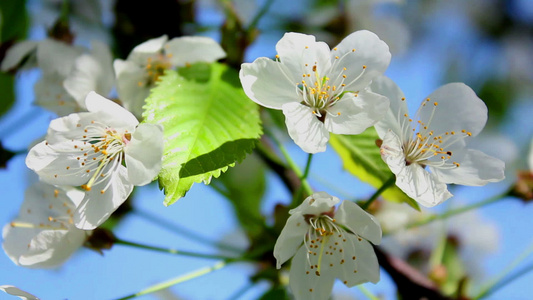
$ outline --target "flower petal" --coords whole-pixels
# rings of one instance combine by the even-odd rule
[[[87,96],[85,102],[88,111],[97,113],[101,112],[107,114],[112,118],[105,119],[106,124],[112,127],[116,126],[119,127],[135,127],[139,123],[133,114],[128,111],[116,103],[100,95],[95,92],[90,92]]]
[[[316,270],[310,269],[307,258],[307,252],[305,247],[300,247],[296,254],[292,260],[289,278],[289,284],[294,296],[296,300],[319,300],[328,299],[332,291],[335,279],[335,275],[331,272],[322,272],[319,277],[316,274]]]
[[[353,33],[344,38],[331,53],[331,58],[334,62],[331,69],[330,74],[345,74],[347,78],[344,82],[346,85],[345,90],[356,92],[361,91],[369,85],[373,78],[384,73],[390,63],[391,57],[387,44],[378,38],[378,36],[371,32],[366,30],[361,30]]]
[[[281,268],[281,265],[294,255],[298,249],[302,244],[304,237],[308,230],[309,226],[305,220],[302,214],[292,214],[288,219],[284,227],[275,244],[273,254],[277,261],[277,269]]]
[[[435,135],[442,135],[446,132],[454,131],[459,132],[465,130],[475,136],[482,130],[486,123],[487,119],[487,108],[483,101],[479,99],[473,90],[469,87],[462,83],[450,83],[439,88],[428,97],[430,101],[424,100],[419,110],[420,120],[426,124],[429,128],[435,132]]]
[[[44,74],[57,74],[65,78],[70,72],[74,64],[76,58],[83,53],[83,48],[74,47],[65,43],[49,39],[47,39],[40,42],[37,48],[37,57],[38,65]]]
[[[448,191],[446,184],[439,181],[435,174],[429,172],[419,165],[415,163],[407,165],[405,161],[405,156],[402,149],[401,142],[397,136],[390,130],[383,139],[383,143],[380,150],[382,158],[388,165],[391,170],[396,176],[396,185],[401,189],[409,196],[424,206],[431,207],[441,203],[453,195]]]
[[[161,169],[163,149],[163,130],[162,126],[154,124],[147,124],[146,123],[138,126],[132,136],[132,138],[125,149],[125,159],[128,172],[128,179],[131,184],[138,186],[146,185],[152,181],[157,175]]]
[[[183,37],[175,38],[167,42],[164,47],[165,49],[165,53],[169,58],[170,62],[175,66],[183,66],[197,62],[213,62],[225,57],[226,54],[219,44],[214,40],[208,37],[193,36],[189,37]]]
[[[465,156],[460,162],[460,166],[456,168],[446,169],[442,169],[434,167],[430,168],[441,182],[457,184],[472,186],[481,186],[491,182],[497,182],[505,179],[504,172],[505,165],[503,161],[488,155],[478,150],[468,149],[468,150]]]
[[[18,288],[14,286],[8,285],[2,285],[1,287],[0,285],[0,290],[1,290],[10,295],[16,296],[24,300],[40,300],[37,297]]]
[[[362,237],[376,245],[380,244],[382,235],[382,231],[379,223],[375,217],[366,212],[356,204],[350,201],[343,201],[335,213],[335,218],[337,223],[345,226],[354,233]]]
[[[64,77],[55,73],[53,74],[43,74],[43,75],[34,86],[35,96],[35,104],[56,113],[59,116],[63,116],[80,111],[81,107],[75,100],[66,90],[63,86]]]
[[[407,104],[403,93],[399,87],[389,78],[385,76],[378,76],[371,82],[370,89],[374,92],[389,98],[390,105],[386,115],[375,126],[377,133],[382,139],[389,130],[390,128],[397,136],[402,137],[410,136],[412,134],[411,130],[411,123],[404,121],[402,124],[401,120],[405,120],[405,114],[408,114]]]
[[[326,117],[324,125],[327,130],[333,133],[340,134],[357,134],[361,133],[369,127],[381,120],[388,110],[389,102],[386,97],[367,91],[361,91],[357,97],[350,93],[345,94],[342,99],[333,106],[327,109],[329,114]]]
[[[297,84],[300,80],[294,77],[290,72],[285,65],[271,60],[264,57],[256,59],[253,63],[245,63],[241,65],[241,69],[239,75],[243,88],[247,96],[255,102],[268,108],[279,109],[285,104],[290,102],[294,102],[298,103],[302,101]]]
[[[145,71],[135,63],[131,61],[125,61],[118,59],[114,61],[114,68],[117,78],[117,91],[123,104],[126,109],[134,114],[137,118],[141,118],[146,98],[149,96],[151,86],[146,86]]]
[[[105,181],[92,187],[91,191],[86,192],[85,198],[80,202],[76,208],[74,216],[74,223],[79,229],[90,230],[95,228],[102,224],[127,198],[133,189],[133,185],[127,180],[127,169],[121,165],[118,170],[114,173],[110,179],[112,181],[110,186],[103,194],[101,193],[108,181]]]
[[[315,36],[298,33],[285,33],[276,45],[276,50],[279,56],[281,62],[289,71],[294,76],[300,81],[303,74],[314,73],[315,69],[318,74],[323,74],[331,67],[330,50],[327,44],[323,42],[316,42]]]
[[[380,279],[380,273],[379,264],[372,245],[367,241],[363,239],[360,240],[355,237],[348,237],[352,242],[347,244],[351,244],[354,249],[349,251],[354,253],[355,261],[351,257],[347,257],[347,262],[351,261],[355,262],[357,272],[354,272],[352,267],[347,263],[345,265],[343,272],[339,274],[339,278],[344,282],[346,286],[350,287],[367,282],[377,283]]]
[[[127,60],[134,62],[139,65],[146,65],[148,58],[153,57],[160,53],[163,49],[164,44],[167,42],[168,38],[166,35],[164,35],[158,38],[151,39],[143,43],[136,46],[128,56]]]
[[[289,211],[290,215],[291,214],[313,215],[317,216],[322,214],[326,212],[330,212],[335,205],[340,201],[340,199],[325,192],[315,192],[304,200],[299,206]]]
[[[6,54],[1,63],[1,70],[5,72],[10,70],[18,66],[26,57],[31,56],[33,51],[37,49],[39,43],[36,41],[25,40],[27,41],[22,41],[17,43],[9,48]],[[25,63],[25,67],[35,67],[35,63]],[[30,61],[33,59],[29,58]],[[35,59],[32,61],[35,62]]]
[[[309,107],[296,103],[287,103],[282,106],[283,112],[285,116],[285,121],[289,134],[296,144],[301,147],[304,152],[311,153],[324,152],[326,149],[326,145],[329,139],[329,133],[322,122],[320,122]]]

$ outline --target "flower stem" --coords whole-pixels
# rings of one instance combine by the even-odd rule
[[[199,277],[214,271],[220,269],[228,264],[230,261],[220,261],[213,265],[209,267],[205,267],[164,282],[154,285],[141,291],[137,293],[133,294],[118,299],[116,300],[121,300],[130,299],[141,296],[168,288],[172,286],[195,278]]]
[[[138,248],[155,251],[171,254],[202,258],[213,259],[223,259],[227,261],[233,261],[240,260],[239,258],[235,258],[217,255],[204,254],[186,251],[157,247],[143,244],[127,241],[117,238],[116,237],[115,244],[119,244]]]
[[[305,169],[304,168],[304,172],[301,178],[303,181],[303,179],[307,179],[310,169],[312,159],[313,155],[311,152],[308,156],[308,157]]]
[[[250,23],[250,24],[247,29],[247,30],[249,33],[256,29],[257,26],[261,18],[267,13],[274,1],[275,0],[267,0],[260,9],[254,17]]]
[[[358,288],[368,299],[373,300],[380,300],[380,298],[379,298],[374,295],[367,289],[362,285],[357,285]]]
[[[482,299],[488,296],[509,283],[532,270],[533,270],[533,264],[525,267],[514,274],[508,277],[507,277],[509,273],[513,270],[522,262],[533,253],[533,241],[518,257],[505,268],[503,272],[496,277],[489,285],[482,289],[480,293],[476,296],[471,299],[476,300]]]
[[[380,195],[387,189],[393,185],[394,185],[395,181],[395,177],[393,174],[387,181],[383,183],[383,184],[361,207],[362,208],[366,210],[378,197]]]
[[[505,193],[495,196],[480,202],[469,205],[464,206],[460,208],[450,210],[442,214],[434,215],[430,216],[423,220],[408,225],[405,229],[408,229],[421,226],[427,224],[436,220],[445,219],[450,217],[456,215],[472,210],[476,209],[483,206],[493,203],[505,198],[507,191]]]

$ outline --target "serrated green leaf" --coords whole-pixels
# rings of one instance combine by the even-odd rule
[[[358,135],[338,135],[332,134],[330,137],[330,143],[342,160],[346,170],[364,182],[369,184],[376,188],[380,188],[393,174],[381,157],[379,149],[375,143],[379,138],[374,128],[370,127],[364,132]],[[397,187],[395,186],[389,188],[382,193],[382,197],[389,201],[402,203],[405,202],[414,208],[420,210],[418,204]]]
[[[168,71],[161,79],[157,87],[153,89],[150,96],[146,101],[144,114],[145,122],[159,124],[164,127],[164,149],[162,169],[159,175],[160,186],[165,192],[164,205],[170,205],[185,195],[195,182],[209,183],[212,177],[217,177],[251,152],[262,132],[257,104],[249,100],[240,87],[237,72],[221,64],[215,63],[206,69],[204,64],[192,65],[187,72],[187,78],[181,76],[175,71]],[[210,73],[208,78],[202,71]],[[209,80],[197,80],[203,77]]]

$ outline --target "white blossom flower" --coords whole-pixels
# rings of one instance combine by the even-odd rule
[[[124,107],[140,118],[142,114],[142,107],[151,90],[165,70],[176,67],[179,67],[198,62],[213,62],[226,56],[220,45],[212,39],[207,37],[183,37],[175,38],[169,41],[166,35],[157,38],[151,39],[135,47],[126,60],[115,59],[114,67],[117,78],[117,88],[120,99],[123,103]]]
[[[343,201],[335,212],[335,206],[341,200],[324,192],[318,192],[305,199],[301,205],[289,212],[291,214],[275,245],[274,252],[278,269],[286,261],[293,256],[289,278],[291,289],[297,299],[328,299],[334,283],[335,278],[339,278],[346,286],[351,287],[369,281],[375,283],[379,281],[379,265],[371,243],[378,245],[381,240],[381,227],[374,217],[367,213],[354,203],[349,201]]]
[[[153,124],[139,124],[135,116],[117,104],[91,91],[86,100],[86,106],[89,112],[76,113],[53,120],[50,124],[45,141],[38,144],[31,149],[26,159],[27,166],[38,174],[43,181],[57,185],[79,186],[86,191],[86,196],[76,207],[74,221],[77,227],[83,229],[92,229],[104,222],[115,209],[126,200],[135,185],[145,185],[152,181],[161,168],[163,145],[162,126]]]
[[[91,91],[107,95],[114,84],[114,77],[111,53],[107,45],[97,41],[91,42],[91,53],[84,53],[87,49],[51,39],[46,39],[41,41],[24,41],[13,46],[8,52],[2,63],[2,70],[6,71],[22,64],[21,68],[31,68],[38,67],[41,71],[41,77],[35,85],[35,104],[54,112],[60,116],[64,116],[74,112],[86,110],[84,102],[86,95]]]
[[[371,86],[372,90],[387,96],[391,102],[388,115],[374,127],[383,141],[381,147],[381,156],[396,176],[396,185],[408,195],[424,206],[431,207],[441,203],[452,196],[447,187],[448,183],[474,186],[479,186],[504,179],[504,163],[500,160],[487,155],[480,151],[467,148],[467,140],[479,134],[487,120],[487,109],[485,105],[468,86],[461,83],[453,83],[442,86],[423,101],[414,118],[409,115],[404,95],[393,81],[383,76],[374,80]]]
[[[39,298],[16,287],[11,285],[2,285],[1,284],[0,289],[1,290],[10,295],[16,296],[24,300],[39,300]]]
[[[368,31],[358,31],[348,35],[339,45],[331,50],[324,42],[316,42],[314,36],[295,33],[286,33],[276,46],[277,53],[275,62],[265,57],[258,58],[252,63],[241,64],[240,79],[245,93],[255,102],[266,107],[283,111],[289,134],[296,144],[309,153],[324,152],[329,138],[329,132],[340,134],[358,134],[381,119],[387,110],[388,102],[386,98],[367,89],[373,78],[383,73],[388,66],[391,56],[387,45],[374,34]]]
[[[3,227],[3,249],[11,260],[18,265],[31,268],[46,268],[58,266],[68,259],[75,251],[81,247],[91,232],[79,229],[73,225],[73,220],[75,204],[81,202],[84,197],[84,192],[74,188],[62,188],[38,182],[27,189],[24,200],[17,218]]]

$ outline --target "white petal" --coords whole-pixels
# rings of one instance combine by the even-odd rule
[[[71,72],[64,81],[63,85],[66,91],[83,107],[85,106],[85,98],[89,92],[98,90],[97,85],[97,81],[100,76],[102,76],[102,71],[95,58],[89,55],[85,54],[76,59],[73,70]]]
[[[375,126],[376,130],[381,139],[383,138],[390,128],[397,136],[401,137],[407,134],[412,135],[410,131],[405,129],[405,127],[410,129],[411,125],[406,118],[404,114],[408,114],[407,104],[403,93],[399,87],[389,78],[385,76],[378,76],[371,82],[370,89],[374,92],[389,98],[390,106],[386,115]]]
[[[442,135],[446,132],[454,131],[459,132],[463,129],[475,136],[482,130],[487,120],[487,108],[483,101],[477,97],[474,91],[463,83],[451,83],[441,87],[432,93],[429,97],[430,101],[423,101],[426,105],[421,106],[419,110],[421,121],[428,125],[429,129],[433,130],[436,135]],[[437,107],[433,103],[438,103]]]
[[[331,272],[323,272],[317,277],[315,269],[310,269],[307,258],[307,252],[305,247],[301,247],[292,260],[289,278],[289,284],[296,300],[321,300],[328,299],[331,294],[335,279],[335,275]]]
[[[326,212],[330,212],[332,209],[340,200],[339,198],[332,196],[325,192],[315,192],[304,200],[299,206],[289,211],[290,214],[314,215],[317,216],[321,214]]]
[[[337,74],[344,73],[347,77],[345,81],[346,85],[345,90],[356,92],[362,90],[368,86],[375,76],[382,75],[389,65],[391,58],[388,46],[373,33],[365,30],[353,32],[345,38],[337,45],[336,50],[331,51],[331,57],[334,62],[330,74]]]
[[[0,290],[1,290],[8,294],[19,297],[20,299],[27,300],[40,300],[37,297],[18,288],[14,286],[8,285],[2,285],[1,287],[0,285]]]
[[[166,43],[164,47],[165,49],[165,54],[170,54],[169,59],[173,66],[183,66],[197,62],[213,62],[225,57],[226,54],[219,44],[211,38],[196,36],[192,37],[183,37],[175,38]]]
[[[109,120],[104,119],[104,123],[113,126],[112,124],[123,125],[119,127],[135,126],[139,123],[133,114],[114,102],[94,92],[90,92],[87,96],[85,101],[87,109],[91,112],[102,112],[113,117]]]
[[[14,68],[20,64],[24,58],[28,57],[29,60],[33,60],[28,56],[34,55],[32,52],[36,50],[38,46],[38,42],[34,41],[26,40],[28,41],[22,41],[10,47],[7,52],[1,64],[1,70],[4,72]],[[29,66],[26,62],[25,67],[35,67],[35,65],[30,64]]]
[[[61,185],[80,186],[88,181],[92,174],[78,171],[80,163],[77,159],[77,156],[72,153],[65,153],[59,152],[48,145],[44,142],[41,142],[33,147],[29,152],[26,158],[26,166],[37,173],[42,181],[50,184]]]
[[[40,42],[37,48],[37,57],[38,65],[44,74],[53,73],[58,74],[64,77],[68,76],[74,64],[75,59],[82,54],[83,50],[82,48],[74,47],[65,43],[56,41],[49,39],[47,39]]]
[[[362,237],[376,245],[380,244],[382,235],[382,231],[379,223],[375,217],[366,212],[356,204],[350,201],[343,201],[337,210],[335,214],[336,223],[346,226],[349,229],[356,234]]]
[[[356,98],[352,93],[345,94],[342,99],[333,106],[327,109],[329,114],[327,115],[324,123],[327,130],[333,133],[340,134],[359,134],[382,119],[388,110],[389,102],[386,97],[367,91],[361,91]]]
[[[317,42],[314,36],[290,32],[292,33],[285,33],[284,35],[276,45],[276,49],[282,64],[286,66],[289,71],[300,81],[303,74],[314,73],[313,69],[315,65],[316,72],[322,76],[331,67],[330,50],[327,44],[323,42]]]
[[[128,179],[131,184],[141,186],[150,183],[157,175],[161,169],[163,149],[163,129],[160,125],[150,124],[141,124],[136,129],[132,136],[131,140],[127,145],[124,151],[126,164],[128,171]]]
[[[135,47],[129,55],[127,59],[136,63],[140,65],[145,65],[148,58],[158,54],[163,50],[163,45],[167,42],[168,38],[166,35],[164,35],[158,38],[151,39]]]
[[[326,149],[326,145],[329,139],[329,133],[322,122],[320,122],[309,107],[296,103],[287,103],[282,106],[283,112],[285,116],[285,121],[289,134],[296,144],[301,147],[304,152],[311,153],[324,152]]]
[[[268,108],[279,109],[285,104],[290,102],[294,102],[298,103],[302,101],[297,85],[301,79],[295,77],[285,65],[271,60],[264,57],[256,59],[253,63],[245,63],[241,65],[241,69],[239,75],[243,88],[247,96],[255,102]]]
[[[422,166],[415,163],[406,166],[405,157],[403,153],[401,142],[397,136],[390,130],[383,139],[383,143],[380,150],[382,158],[387,164],[391,170],[396,176],[396,185],[401,189],[409,196],[424,206],[431,207],[441,203],[453,195],[448,192],[446,184],[438,180],[435,174],[427,172]]]
[[[54,267],[63,263],[74,252],[79,249],[85,240],[87,233],[69,224],[74,206],[74,201],[78,201],[83,198],[84,193],[72,188],[64,189],[39,182],[28,188],[25,194],[25,199],[22,205],[17,219],[3,228],[3,249],[13,262],[22,266],[34,268],[41,268]]]
[[[19,258],[20,265],[35,268],[44,268],[55,267],[63,263],[76,251],[80,248],[85,241],[86,237],[86,232],[73,227],[68,230],[44,230],[37,235],[31,240],[29,250]]]
[[[143,106],[145,103],[145,99],[149,96],[150,90],[150,86],[146,86],[145,71],[135,63],[130,61],[117,60],[114,61],[114,67],[117,78],[117,90],[120,99],[126,109],[133,113],[136,117],[141,118],[143,110]]]
[[[277,269],[281,268],[281,265],[294,255],[302,243],[309,227],[302,214],[292,214],[288,219],[281,233],[276,242],[274,249],[273,254],[277,261]]]
[[[353,246],[353,250],[347,250],[347,252],[352,251],[357,259],[353,260],[348,254],[346,261],[354,261],[356,266],[356,273],[347,263],[339,277],[348,287],[350,287],[367,282],[377,283],[380,279],[380,273],[379,264],[372,245],[367,241],[363,239],[360,240],[355,237],[348,237],[351,242],[351,246]]]
[[[35,104],[56,113],[59,116],[63,116],[80,111],[81,109],[80,105],[75,100],[65,89],[63,86],[64,77],[57,74],[44,74],[34,86],[35,94]]]
[[[115,83],[115,76],[113,68],[113,56],[109,47],[107,44],[97,41],[91,41],[91,55],[95,58],[99,65],[101,70],[102,70],[101,75],[98,79],[97,89],[95,91],[101,94],[106,95],[110,92]]]
[[[468,151],[463,159],[459,161],[460,165],[459,167],[450,169],[443,169],[432,167],[430,171],[434,172],[438,179],[443,182],[450,183],[473,186],[481,186],[491,182],[497,182],[505,179],[504,172],[505,165],[503,161],[485,154],[479,150],[468,149]]]
[[[101,192],[107,182],[105,181],[92,187],[91,191],[86,192],[86,196],[79,204],[76,209],[74,217],[74,223],[79,229],[90,230],[97,227],[107,220],[110,215],[127,199],[133,189],[133,185],[128,181],[126,168],[120,166],[119,168],[110,180],[112,181],[110,187],[102,195]]]
[[[401,189],[409,196],[425,207],[432,207],[443,202],[453,195],[447,190],[447,185],[439,180],[435,174],[428,172],[424,168],[417,164],[413,164],[404,167],[396,176],[396,185]]]

